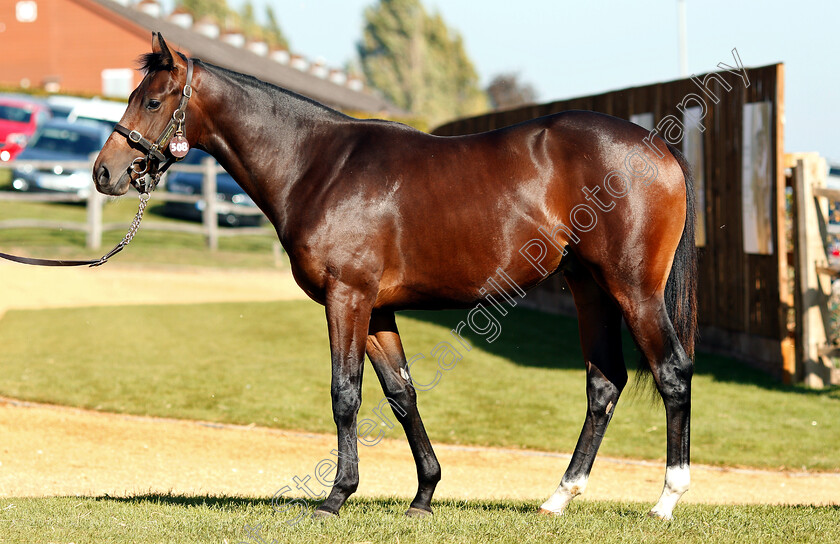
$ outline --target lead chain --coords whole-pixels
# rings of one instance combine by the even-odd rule
[[[123,247],[127,246],[133,239],[139,229],[143,215],[150,197],[150,193],[139,193],[139,201],[140,199],[138,210],[124,238],[120,244]]]

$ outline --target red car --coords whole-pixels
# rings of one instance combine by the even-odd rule
[[[45,120],[51,117],[49,108],[45,105],[23,99],[4,97],[0,97],[0,161],[4,162],[13,160],[24,147],[39,125]]]

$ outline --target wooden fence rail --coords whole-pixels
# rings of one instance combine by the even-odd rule
[[[235,213],[239,215],[263,215],[257,207],[218,201],[217,196],[217,175],[224,171],[212,158],[207,158],[199,165],[174,164],[169,172],[195,172],[203,174],[201,194],[188,195],[157,190],[153,196],[154,200],[195,204],[203,211],[201,224],[148,222],[143,224],[142,229],[204,235],[209,249],[218,250],[218,241],[221,236],[266,235],[272,233],[260,227],[244,227],[229,229],[218,229],[218,213]],[[109,198],[96,191],[91,183],[91,189],[87,197],[71,193],[37,192],[28,193],[0,192],[0,201],[23,202],[86,202],[87,218],[85,222],[60,221],[33,219],[13,219],[0,221],[0,229],[32,228],[59,229],[87,232],[87,248],[101,249],[103,231],[128,230],[131,221],[112,223],[103,223],[102,208]],[[30,167],[34,169],[92,170],[92,161],[15,161],[3,166],[10,168]],[[160,184],[165,189],[166,174]]]
[[[830,304],[833,280],[840,274],[840,267],[829,261],[828,238],[832,230],[829,220],[829,200],[840,200],[840,190],[826,188],[826,160],[814,153],[786,154],[786,164],[791,170],[793,193],[794,274],[796,357],[798,363],[796,379],[812,387],[821,387],[832,384],[840,384],[840,369],[836,368],[830,358],[840,356],[840,346],[832,330],[832,318]]]

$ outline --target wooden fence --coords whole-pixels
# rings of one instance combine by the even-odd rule
[[[702,113],[703,131],[694,130],[694,155],[688,153],[698,181],[698,239],[699,263],[698,294],[701,349],[731,355],[761,368],[786,381],[801,375],[794,353],[793,293],[788,263],[789,250],[785,227],[785,183],[783,147],[783,64],[745,69],[748,86],[741,75],[726,71],[700,75],[690,78],[532,106],[454,121],[435,129],[435,135],[454,135],[474,133],[502,127],[540,116],[567,110],[592,110],[631,120],[649,129],[657,127],[661,136],[668,119],[686,122],[690,107],[700,106],[693,114]],[[750,209],[746,194],[744,168],[750,151],[745,145],[753,136],[745,136],[745,116],[757,108],[765,112],[767,150],[768,199],[761,210]],[[562,277],[554,276],[526,297],[537,307],[553,311],[575,311]],[[764,230],[768,247],[761,251],[748,251],[745,245],[745,215],[758,216],[758,230]],[[689,138],[682,139],[684,152]]]
[[[832,225],[829,219],[830,209],[829,204],[840,200],[840,190],[826,187],[827,166],[825,159],[814,153],[786,154],[792,198],[792,231],[794,251],[794,262],[795,340],[797,365],[795,378],[812,387],[820,387],[830,384],[840,384],[840,368],[835,367],[832,360],[840,355],[840,340],[837,333],[838,308],[831,308],[833,280],[840,274],[840,263],[831,261],[829,255],[830,237],[838,237],[837,224]]]
[[[197,172],[203,174],[201,194],[191,195],[165,192],[166,174],[162,180],[161,187],[153,193],[153,200],[158,201],[180,202],[196,205],[202,210],[202,221],[199,225],[186,222],[172,223],[145,221],[141,228],[145,230],[165,231],[204,235],[210,250],[217,250],[219,238],[223,236],[256,235],[274,234],[260,227],[218,228],[218,213],[235,213],[239,215],[263,215],[258,208],[225,202],[217,200],[217,175],[224,171],[213,159],[207,158],[199,165],[175,164],[166,172]],[[26,228],[60,229],[86,232],[87,248],[100,249],[102,245],[102,234],[106,231],[126,231],[131,223],[103,223],[103,207],[108,198],[95,190],[92,186],[87,198],[71,193],[39,192],[16,193],[12,192],[0,192],[0,201],[27,202],[86,202],[87,218],[86,222],[56,221],[37,219],[16,219],[0,221],[0,229]],[[65,170],[92,170],[92,162],[50,161],[18,161],[4,164],[11,169],[29,166],[35,169],[51,169],[59,167]],[[132,192],[119,198],[132,198],[136,195]]]

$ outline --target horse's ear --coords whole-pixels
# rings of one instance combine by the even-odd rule
[[[162,68],[170,68],[173,66],[174,62],[173,56],[168,47],[162,35],[157,32],[152,32],[152,52],[160,55]]]

